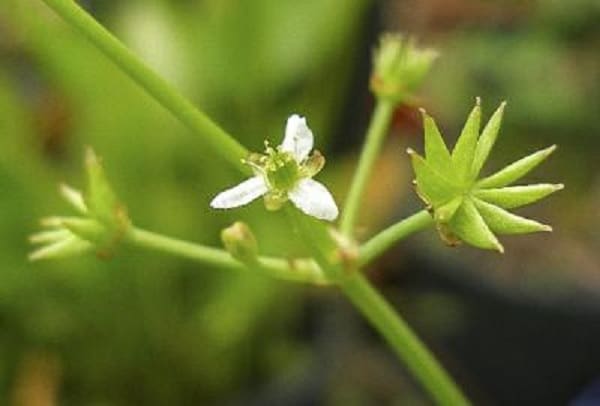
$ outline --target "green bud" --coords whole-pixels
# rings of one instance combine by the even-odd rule
[[[86,151],[85,165],[88,178],[88,188],[85,195],[65,184],[60,184],[59,191],[63,197],[82,217],[73,217],[55,216],[42,219],[41,225],[49,230],[35,234],[30,237],[31,244],[45,244],[29,256],[33,260],[63,257],[76,254],[94,249],[99,256],[104,257],[109,256],[130,226],[130,222],[123,205],[118,201],[107,180],[99,160],[91,148]]]
[[[413,95],[413,93],[421,84],[437,55],[435,51],[428,49],[420,49],[416,47],[413,39],[408,39],[398,34],[386,34],[381,37],[380,44],[374,54],[374,68],[370,82],[371,89],[377,97],[391,100],[398,103]]]
[[[436,222],[441,238],[450,245],[455,245],[461,240],[476,247],[503,252],[503,247],[494,234],[518,234],[543,231],[551,231],[551,227],[510,213],[506,209],[519,207],[537,201],[562,188],[562,184],[543,184],[520,186],[506,186],[522,177],[539,164],[555,150],[554,146],[534,153],[481,180],[477,178],[495,143],[500,127],[506,103],[501,103],[480,134],[481,113],[480,102],[478,98],[467,120],[452,152],[449,151],[433,119],[422,109],[424,125],[425,149],[426,156],[422,157],[412,150],[408,150],[415,175],[416,192],[423,199]]]
[[[255,237],[249,227],[244,222],[235,222],[234,224],[222,230],[221,234],[221,238],[225,248],[234,258],[248,265],[255,265],[258,261],[258,245]]]

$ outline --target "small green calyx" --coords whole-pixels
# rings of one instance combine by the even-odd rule
[[[381,36],[380,44],[374,54],[374,66],[370,81],[370,88],[377,97],[390,100],[397,103],[412,97],[415,91],[421,84],[437,56],[436,52],[430,49],[419,49],[412,38],[406,38],[400,34],[388,34]]]
[[[506,103],[502,103],[480,132],[481,114],[480,102],[477,98],[477,102],[470,114],[452,152],[449,151],[435,122],[426,112],[422,110],[425,138],[425,158],[412,150],[408,150],[416,177],[415,182],[416,192],[426,204],[435,221],[441,238],[449,245],[453,246],[463,241],[476,247],[503,252],[504,248],[498,240],[495,234],[520,234],[543,231],[551,231],[551,227],[511,213],[506,210],[535,202],[564,187],[562,184],[542,184],[518,186],[507,186],[525,175],[538,165],[554,151],[555,145],[536,152],[511,164],[494,174],[478,180],[479,174],[491,151],[498,135]]]
[[[100,161],[92,150],[88,149],[86,153],[85,165],[88,179],[88,187],[85,194],[64,184],[60,185],[60,192],[63,198],[78,212],[79,216],[56,216],[43,219],[41,223],[45,230],[31,236],[30,241],[35,244],[43,244],[28,257],[34,260],[64,257],[88,251],[95,251],[99,257],[110,257],[121,240],[130,228],[131,224],[125,208],[116,197],[105,175]]]

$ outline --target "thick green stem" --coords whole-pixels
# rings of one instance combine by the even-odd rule
[[[250,267],[234,259],[227,251],[180,240],[137,228],[133,228],[126,234],[126,240],[132,245],[143,248],[166,253],[180,257],[186,258],[205,265],[211,265],[222,269],[247,271],[251,269],[278,279],[322,285],[328,284],[328,281],[317,264],[313,260],[302,259],[286,261],[282,259],[269,257],[259,257],[257,266]]]
[[[386,99],[379,99],[373,114],[367,133],[366,138],[359,161],[358,166],[351,185],[350,190],[343,209],[340,226],[342,232],[348,235],[352,234],[353,230],[366,186],[372,172],[373,165],[378,155],[387,132],[394,108],[395,103]]]
[[[407,367],[439,405],[455,406],[468,405],[469,402],[433,355],[424,345],[401,317],[370,284],[361,274],[358,273],[341,281],[340,287],[352,302],[387,341],[399,358],[403,360]]]
[[[210,146],[234,166],[247,173],[248,168],[240,162],[247,154],[247,150],[213,121],[200,111],[168,83],[147,66],[107,30],[81,8],[77,4],[74,0],[42,0],[75,29],[89,40],[132,79],[148,92],[155,99],[189,128],[203,137]]]
[[[429,228],[434,222],[432,217],[427,210],[422,210],[395,224],[382,231],[369,240],[360,247],[359,262],[359,266],[364,266],[374,259],[378,257],[394,244],[412,234]]]

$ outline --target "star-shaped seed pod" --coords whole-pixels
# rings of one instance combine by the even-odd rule
[[[423,110],[425,146],[425,158],[410,149],[408,151],[416,177],[415,182],[417,193],[426,204],[434,219],[442,239],[450,245],[455,245],[462,241],[479,248],[505,251],[495,234],[520,234],[553,230],[550,226],[511,213],[507,210],[533,203],[562,188],[562,184],[543,184],[508,186],[525,175],[543,161],[555,150],[556,146],[552,146],[529,155],[482,179],[478,179],[481,170],[489,155],[498,135],[506,103],[502,103],[492,116],[480,134],[481,110],[479,98],[468,118],[452,152],[450,153],[434,120]]]

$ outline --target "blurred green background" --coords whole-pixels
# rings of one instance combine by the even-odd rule
[[[560,150],[530,177],[536,180],[566,183],[566,190],[523,212],[555,226],[552,235],[505,238],[507,253],[503,256],[462,247],[448,250],[431,230],[392,251],[374,266],[373,280],[415,326],[474,399],[491,404],[562,404],[575,398],[600,372],[600,355],[592,343],[600,340],[600,275],[600,140],[600,5],[596,0],[483,1],[253,0],[131,0],[127,1],[89,0],[80,3],[153,67],[251,150],[261,150],[264,138],[279,144],[288,114],[305,114],[329,163],[319,178],[330,185],[339,203],[343,201],[373,102],[367,90],[371,51],[381,30],[398,30],[418,36],[420,43],[437,48],[441,54],[416,105],[400,107],[367,197],[360,233],[361,239],[421,207],[410,186],[411,175],[404,147],[422,148],[421,128],[415,107],[422,106],[435,116],[449,141],[454,140],[476,96],[481,96],[487,115],[504,99],[509,101],[506,120],[488,171],[555,142]],[[86,257],[43,263],[27,263],[27,236],[36,230],[39,216],[67,213],[55,187],[61,181],[83,186],[82,151],[89,144],[103,157],[107,173],[137,226],[201,243],[218,245],[219,230],[239,218],[251,224],[264,253],[296,255],[303,252],[280,213],[266,215],[260,202],[232,212],[211,212],[207,204],[215,193],[239,181],[240,176],[38,0],[2,0],[0,10],[0,405],[185,405],[192,404],[273,405],[430,404],[425,396],[349,305],[334,292],[269,280],[261,276],[209,269],[164,255],[139,251],[123,251],[109,262]],[[538,369],[527,368],[534,356]]]

